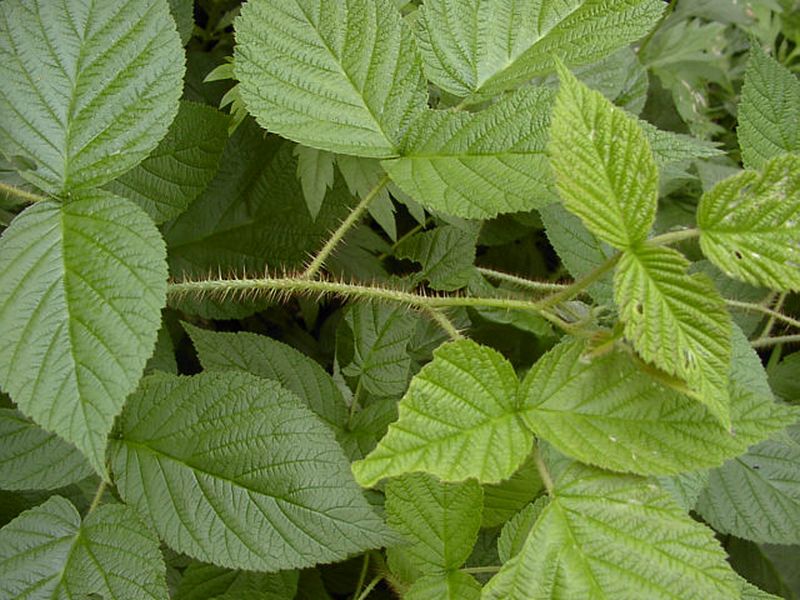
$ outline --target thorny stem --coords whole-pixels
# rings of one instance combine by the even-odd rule
[[[47,197],[32,193],[14,186],[1,182],[0,183],[0,192],[3,192],[7,194],[32,203],[43,201],[47,199]]]
[[[105,480],[101,480],[93,499],[88,509],[87,515],[93,512],[97,507],[100,503],[105,491],[107,486],[107,482]]]
[[[321,269],[326,261],[346,234],[361,218],[368,208],[371,203],[380,193],[389,181],[389,175],[384,175],[378,182],[364,197],[348,215],[338,228],[327,241],[323,247],[312,260],[300,277],[304,279],[313,279]]]
[[[783,316],[781,312],[784,303],[788,295],[787,291],[780,294],[774,306],[774,310],[768,308],[770,317],[762,333],[758,339],[760,340],[768,338],[774,327],[776,320],[780,316],[782,321],[789,318]],[[794,321],[792,318],[790,321]],[[791,324],[797,323],[795,322]]]
[[[776,306],[777,310],[771,309],[765,306],[758,304],[726,299],[726,305],[748,311],[759,312],[770,317],[770,320],[765,328],[765,332],[761,335],[759,339],[768,337],[776,321],[781,321],[787,324],[800,329],[800,321],[792,318],[780,312],[781,301]]]
[[[464,337],[458,329],[442,310],[430,309],[427,312],[432,319],[444,330],[453,341],[461,340]]]
[[[800,333],[795,335],[777,336],[776,337],[760,338],[750,343],[753,348],[763,348],[786,343],[800,343]]]
[[[521,287],[536,291],[558,291],[569,287],[571,284],[536,281],[488,268],[482,267],[477,267],[477,270],[486,277],[514,284]]]
[[[554,491],[554,484],[549,471],[544,461],[537,443],[533,453],[534,460],[538,473],[549,496],[553,497]]]

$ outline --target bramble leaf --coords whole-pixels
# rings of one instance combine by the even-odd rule
[[[310,147],[357,156],[383,158],[397,155],[401,133],[413,116],[424,108],[427,92],[413,35],[390,0],[356,0],[349,2],[320,2],[316,0],[252,0],[244,5],[236,23],[236,41],[234,67],[244,102],[260,124],[269,130]]]
[[[615,299],[625,326],[625,335],[642,358],[666,372],[687,382],[691,394],[708,408],[726,427],[730,425],[730,412],[727,382],[730,369],[731,343],[731,320],[721,297],[707,277],[701,274],[687,275],[689,263],[680,253],[672,249],[646,243],[624,253],[615,273]]]
[[[558,192],[565,207],[580,217],[590,231],[616,248],[623,249],[645,240],[654,222],[657,204],[658,186],[658,170],[647,140],[636,119],[613,105],[599,93],[589,89],[561,65],[559,69],[561,84],[553,113],[548,150]]]
[[[98,473],[105,476],[106,438],[129,393],[135,388],[154,347],[165,302],[167,271],[164,243],[149,217],[134,204],[105,191],[87,191],[64,203],[39,202],[17,216],[0,241],[0,383],[23,412],[41,426],[75,444]]]
[[[235,571],[212,565],[193,562],[184,571],[174,596],[174,600],[206,600],[238,595],[250,593],[254,593],[254,600],[284,600],[295,597],[297,591],[298,571],[282,571],[275,573],[258,573],[250,571]]]
[[[297,175],[300,180],[307,208],[312,219],[316,219],[321,207],[328,189],[332,187],[334,182],[334,169],[335,155],[328,152],[300,145],[297,145],[293,151],[298,160]]]
[[[327,427],[290,392],[276,383],[242,372],[231,371],[222,373],[206,372],[189,378],[158,374],[144,379],[137,392],[130,397],[120,420],[120,438],[112,444],[112,465],[121,497],[152,521],[161,538],[176,550],[203,561],[230,568],[269,571],[303,567],[342,559],[351,554],[383,545],[389,539],[387,529],[370,508],[350,474],[348,462]]]
[[[417,580],[404,595],[404,600],[479,600],[481,596],[481,589],[480,585],[473,576],[462,571],[451,571],[443,575],[430,575]]]
[[[406,394],[399,404],[399,420],[390,426],[387,434],[366,458],[353,464],[353,471],[358,482],[365,486],[373,485],[383,478],[419,471],[430,473],[445,481],[460,481],[473,478],[485,483],[495,483],[512,476],[528,454],[532,443],[532,435],[524,426],[517,412],[516,401],[518,381],[511,365],[497,351],[468,340],[444,344],[434,352],[434,359],[413,378]]]
[[[5,83],[0,99],[0,147],[7,158],[16,157],[32,165],[19,173],[43,190],[53,194],[64,194],[105,184],[141,162],[163,138],[178,109],[184,71],[184,52],[166,1],[132,0],[126,2],[76,3],[66,0],[6,0],[0,4],[0,79]]]
[[[800,291],[800,155],[785,155],[766,161],[761,172],[745,171],[722,181],[702,196],[697,212],[697,221],[701,232],[700,243],[704,254],[728,275],[746,282],[775,289]]]

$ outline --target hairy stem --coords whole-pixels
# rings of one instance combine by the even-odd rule
[[[492,574],[497,572],[501,570],[502,566],[498,565],[493,565],[489,566],[465,567],[460,569],[461,572],[471,574]]]
[[[484,267],[477,267],[478,271],[486,277],[514,284],[514,285],[535,291],[546,291],[550,292],[557,291],[567,288],[572,284],[564,284],[531,280],[514,275]]]
[[[311,261],[301,277],[307,279],[313,279],[322,268],[325,262],[329,257],[346,234],[362,217],[372,202],[389,182],[389,175],[384,175],[372,189],[365,196],[350,213],[327,241],[323,247]]]
[[[442,310],[430,309],[427,312],[430,316],[448,335],[453,341],[461,340],[464,337],[458,329]]]
[[[760,338],[750,343],[753,348],[763,348],[786,343],[800,343],[800,333],[795,335],[777,336],[774,337]]]
[[[688,229],[684,229],[665,233],[650,239],[649,242],[659,245],[670,245],[682,241],[695,238],[700,236],[701,232],[699,229],[693,228]]]
[[[554,484],[551,476],[542,456],[537,443],[533,453],[534,460],[538,473],[549,496],[553,496],[554,492]]]
[[[101,501],[107,486],[107,482],[105,480],[101,480],[100,484],[99,484],[95,494],[87,512],[87,515],[93,512],[99,505]]]
[[[621,253],[617,253],[596,268],[584,277],[563,288],[558,292],[542,299],[538,304],[540,310],[549,308],[572,298],[580,293],[599,280],[614,268],[621,257]]]
[[[788,295],[788,292],[784,292],[779,295],[777,300],[774,305],[774,309],[770,309],[770,317],[759,339],[764,339],[769,337],[776,323],[777,315],[783,316],[781,312],[784,303]]]
[[[759,312],[770,317],[770,321],[765,329],[766,334],[759,337],[767,337],[771,331],[776,321],[780,321],[786,324],[800,329],[800,321],[792,318],[778,311],[759,304],[726,299],[726,305],[747,311]]]
[[[373,590],[383,578],[383,575],[378,575],[371,580],[369,584],[365,587],[361,594],[355,597],[355,600],[365,600]]]
[[[359,596],[365,582],[370,560],[370,553],[365,553],[359,577],[355,591],[352,597],[356,598]]]
[[[47,199],[47,197],[32,193],[14,186],[1,182],[0,183],[0,191],[9,195],[31,203],[39,202]]]

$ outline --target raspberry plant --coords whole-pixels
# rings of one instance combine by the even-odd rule
[[[4,598],[217,599],[369,599],[796,598],[800,540],[799,342],[800,240],[800,6],[792,0],[690,2],[651,0],[252,0],[240,5],[236,0],[3,0],[0,4],[0,220],[0,386],[4,393],[0,410],[0,595]]]

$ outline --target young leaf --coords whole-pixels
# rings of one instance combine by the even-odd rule
[[[8,598],[82,598],[97,594],[109,600],[167,600],[168,595],[165,577],[165,567],[156,536],[129,507],[117,504],[103,505],[88,515],[82,522],[79,513],[69,501],[59,496],[53,496],[41,505],[24,512],[0,530],[0,596]]]
[[[569,64],[590,63],[638,39],[654,26],[663,9],[663,3],[653,0],[564,0],[557,2],[538,0],[520,3],[512,0],[427,0],[420,11],[418,38],[428,77],[435,83],[449,92],[461,97],[476,93],[495,94],[510,89],[554,70],[553,56],[559,56]]]
[[[418,471],[430,473],[446,481],[462,481],[471,477],[485,483],[495,483],[512,476],[528,454],[532,443],[532,435],[524,426],[517,412],[516,401],[518,381],[511,365],[497,351],[468,340],[445,344],[434,352],[434,359],[413,378],[406,394],[399,404],[399,417],[375,450],[364,459],[353,464],[353,471],[358,482],[365,486],[372,486],[382,478]]]
[[[497,484],[488,484],[483,486],[484,496],[482,519],[482,527],[495,527],[504,523],[534,499],[542,489],[543,485],[534,461],[529,458],[510,478]]]
[[[105,186],[109,190],[138,204],[158,223],[174,218],[186,210],[194,199],[203,191],[216,174],[219,161],[228,138],[227,133],[228,116],[211,107],[190,102],[182,102],[177,115],[165,137],[158,146],[141,164]]]
[[[316,219],[325,197],[327,190],[333,186],[334,180],[334,170],[335,154],[300,145],[297,145],[293,151],[298,160],[297,175],[300,180],[307,208],[312,219]]]
[[[451,225],[442,225],[432,230],[421,232],[403,240],[395,246],[395,257],[413,260],[421,264],[423,269],[417,276],[428,280],[431,288],[435,290],[452,291],[466,287],[475,272],[474,264],[479,230],[475,228],[471,233]]]
[[[63,194],[104,184],[140,163],[164,136],[177,111],[184,71],[184,53],[166,2],[146,0],[76,4],[68,0],[8,0],[0,3],[0,79],[5,83],[0,99],[0,147],[7,158],[19,158],[33,165],[20,171],[24,177],[51,194]]]
[[[697,212],[697,221],[701,232],[700,243],[704,254],[728,275],[749,283],[774,289],[800,291],[800,155],[785,155],[765,162],[761,173],[746,171],[724,180],[702,196]]]
[[[523,419],[535,433],[569,456],[607,469],[644,475],[672,474],[720,465],[785,426],[789,411],[769,410],[772,403],[769,397],[758,421],[753,423],[750,414],[754,409],[751,399],[737,392],[732,400],[731,413],[735,435],[722,426],[716,418],[691,398],[661,385],[641,370],[626,352],[616,351],[588,360],[584,360],[585,342],[567,339],[536,362],[519,389],[523,405]]]
[[[754,169],[762,169],[769,160],[785,153],[800,152],[800,128],[796,127],[800,119],[800,82],[791,71],[766,54],[759,44],[754,40],[752,44],[738,112],[739,124],[737,132],[745,166]]]
[[[379,546],[387,541],[387,530],[379,518],[374,514],[353,481],[348,462],[328,429],[294,395],[276,383],[240,371],[219,373],[207,372],[189,378],[158,374],[146,378],[129,399],[120,421],[120,438],[112,443],[112,464],[120,495],[142,514],[150,518],[163,540],[176,550],[203,561],[230,568],[269,571],[311,566],[317,563],[344,559],[347,555]]]
[[[149,217],[134,204],[103,191],[77,193],[75,199],[64,203],[43,202],[33,205],[16,218],[0,240],[0,339],[0,383],[24,413],[48,430],[75,444],[98,473],[105,476],[106,437],[128,394],[134,390],[155,344],[165,300],[167,271],[164,243]]]
[[[407,543],[391,548],[388,552],[403,554],[405,560],[418,575],[440,574],[460,568],[469,556],[476,541],[481,522],[482,492],[480,485],[472,479],[462,483],[442,483],[432,476],[422,473],[415,473],[392,479],[387,483],[385,507],[387,522],[393,529],[402,534]]]
[[[548,149],[559,195],[566,208],[580,217],[590,231],[613,246],[623,249],[645,240],[654,222],[657,205],[658,185],[658,170],[646,137],[634,118],[612,104],[599,93],[589,89],[564,68],[559,66],[561,85],[554,108]]]
[[[624,253],[615,273],[615,299],[625,326],[625,336],[644,359],[670,374],[680,378],[688,383],[690,393],[702,403],[726,426],[730,426],[730,413],[727,383],[730,367],[731,345],[731,321],[722,299],[708,278],[701,274],[687,275],[688,261],[676,250],[645,243]]]
[[[277,573],[257,573],[250,571],[232,571],[213,565],[192,562],[184,571],[173,600],[198,600],[217,599],[229,594],[245,594],[249,592],[258,593],[257,600],[286,600],[294,597],[297,591],[298,571],[281,571]]]
[[[560,476],[549,504],[544,508],[520,552],[506,564],[484,589],[483,599],[524,600],[531,598],[642,598],[655,599],[738,598],[740,590],[737,577],[725,560],[725,554],[709,529],[691,519],[665,492],[647,480],[632,476],[614,475],[573,462]]]
[[[489,218],[501,213],[527,211],[555,201],[545,150],[553,94],[548,88],[526,88],[477,113],[431,110],[421,113],[411,125],[401,149],[401,157],[382,162],[394,182],[403,190],[428,209],[466,218]]]
[[[319,2],[315,0],[252,0],[244,5],[236,21],[235,72],[241,84],[241,94],[249,110],[263,127],[307,146],[357,156],[384,158],[397,154],[400,135],[412,116],[424,108],[427,92],[413,35],[390,0],[356,0],[349,2]]]
[[[0,409],[0,489],[12,490],[53,489],[66,486],[87,477],[92,473],[92,469],[84,457],[72,444],[68,444],[55,435],[40,428],[17,411],[12,409]]]
[[[443,575],[439,574],[424,577],[416,581],[403,596],[404,600],[481,600],[481,589],[480,585],[473,576],[462,571],[451,571]]]

